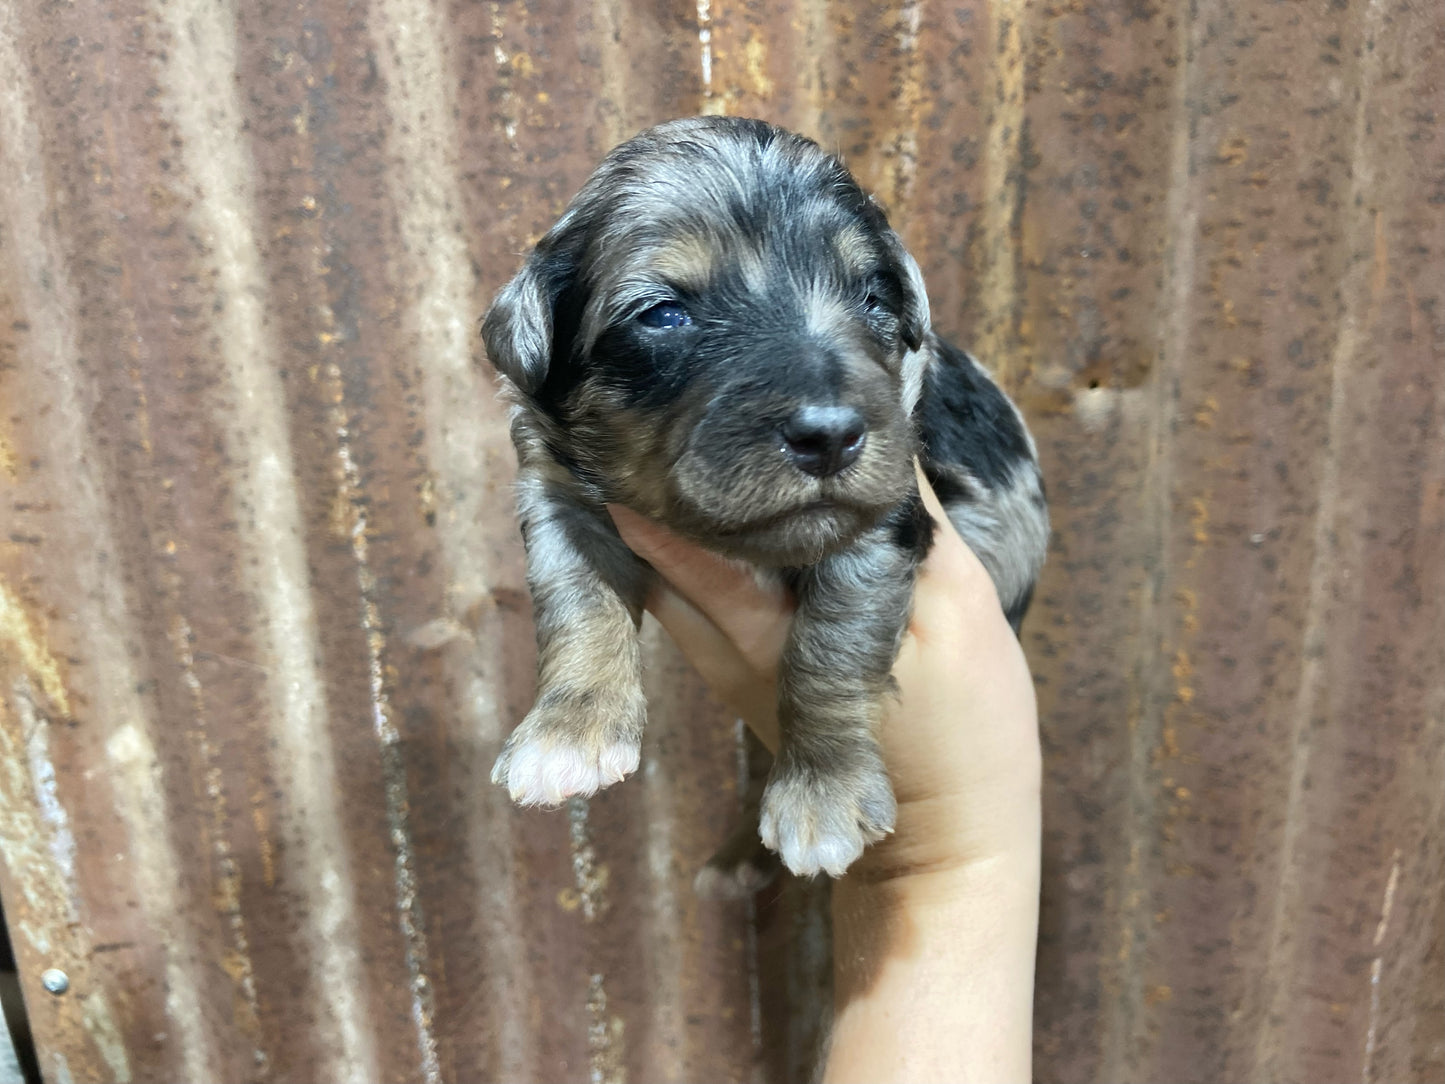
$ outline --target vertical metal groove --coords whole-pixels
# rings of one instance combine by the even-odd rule
[[[248,559],[243,574],[256,599],[268,665],[268,686],[276,712],[277,774],[286,780],[299,817],[285,829],[303,883],[317,905],[309,917],[308,941],[315,963],[313,997],[327,1009],[328,1041],[320,1045],[328,1079],[344,1082],[375,1077],[376,1051],[362,1009],[368,984],[354,945],[357,926],[350,871],[334,788],[335,762],[307,564],[294,465],[285,424],[286,396],[275,369],[277,349],[266,327],[267,290],[252,224],[256,220],[254,175],[235,90],[237,10],[178,0],[157,5],[168,35],[161,77],[162,104],[179,135],[181,157],[196,188],[191,221],[210,251],[225,400],[209,403],[233,464],[238,532]]]
[[[1301,889],[1299,882],[1299,844],[1307,826],[1302,805],[1311,767],[1321,698],[1327,694],[1324,662],[1328,637],[1349,635],[1339,625],[1348,622],[1362,601],[1340,614],[1339,583],[1333,571],[1341,564],[1341,549],[1348,546],[1348,527],[1339,523],[1340,457],[1347,412],[1352,410],[1351,394],[1365,313],[1361,310],[1369,306],[1369,265],[1352,261],[1353,253],[1369,251],[1374,222],[1362,199],[1372,186],[1374,168],[1367,139],[1369,110],[1380,73],[1379,52],[1367,47],[1358,60],[1357,96],[1351,134],[1347,194],[1342,206],[1345,221],[1339,229],[1344,300],[1328,361],[1331,376],[1311,539],[1310,575],[1301,634],[1300,674],[1290,731],[1288,777],[1279,846],[1281,869],[1270,914],[1264,968],[1266,1013],[1260,1015],[1255,1044],[1255,1063],[1271,1078],[1289,1072],[1279,1064],[1277,1039],[1268,1021],[1284,1018],[1287,1004],[1298,996],[1293,984],[1280,981],[1279,975],[1292,972],[1285,959],[1301,950],[1297,945]],[[1383,0],[1367,0],[1362,15],[1361,42],[1374,43],[1383,28]],[[1371,1049],[1360,1078],[1368,1080]],[[1392,875],[1398,876],[1398,850]]]
[[[104,566],[120,556],[110,532],[111,511],[96,472],[80,395],[86,386],[74,337],[76,299],[54,224],[24,67],[13,51],[18,29],[8,19],[0,27],[0,65],[19,76],[6,95],[5,147],[20,157],[7,172],[29,181],[11,192],[6,223],[24,261],[19,293],[24,314],[39,324],[43,345],[29,361],[49,378],[53,422],[48,432],[49,452],[61,464],[71,486],[67,503],[94,531],[93,548],[74,571],[82,598],[79,613],[68,615],[93,659],[92,688],[109,734],[105,749],[120,785],[113,790],[138,869],[143,899],[158,923],[172,934],[162,967],[171,995],[166,1002],[182,1035],[183,1065],[201,1071],[210,1063],[209,1040],[200,1023],[186,928],[172,898],[156,891],[159,885],[176,883],[176,863],[153,769],[155,758],[148,732],[152,725],[142,704],[126,644],[134,641],[120,582]],[[81,1010],[84,1029],[116,1080],[132,1080],[132,1068],[107,997],[99,991]],[[32,628],[6,593],[7,631],[20,631],[28,662],[41,662],[50,652],[36,646]],[[21,678],[12,691],[27,733],[37,733],[50,722],[39,715]],[[54,795],[45,796],[53,828],[69,818]],[[42,687],[52,685],[52,662],[40,666]],[[68,947],[82,956],[71,967],[81,966],[89,945],[71,943]],[[68,696],[58,695],[52,707],[68,713]],[[64,835],[56,835],[51,845],[66,849]]]
[[[359,470],[352,456],[348,417],[339,372],[333,367],[329,375],[334,384],[332,418],[340,470],[338,501],[351,512],[351,522],[342,525],[350,543],[360,600],[360,623],[366,639],[367,668],[374,734],[380,748],[387,827],[395,854],[393,871],[396,919],[403,938],[409,991],[422,1077],[428,1084],[436,1084],[442,1079],[433,1029],[435,1010],[424,917],[418,897],[413,838],[408,819],[410,806],[405,768],[399,752],[400,736],[393,720],[384,668],[386,638],[381,621],[376,580],[368,559],[368,521]]]
[[[269,1057],[262,1043],[259,1005],[246,914],[240,897],[241,873],[230,837],[230,822],[234,811],[223,784],[220,761],[202,685],[196,673],[192,629],[182,613],[175,612],[170,622],[172,648],[188,698],[194,732],[195,755],[202,766],[205,800],[210,816],[203,822],[209,835],[215,867],[213,886],[214,905],[227,924],[229,944],[220,965],[236,984],[244,1007],[237,1010],[236,1028],[249,1044],[252,1067],[263,1080],[269,1071]]]
[[[481,301],[470,279],[466,237],[459,217],[463,204],[450,151],[457,144],[449,98],[449,68],[438,12],[430,5],[400,0],[380,0],[372,6],[371,32],[390,114],[388,192],[399,220],[402,251],[396,255],[395,280],[412,284],[407,327],[421,376],[425,415],[426,463],[449,598],[460,615],[481,607],[483,626],[476,642],[481,652],[495,651],[500,631],[492,623],[492,589],[500,584],[479,536],[507,490],[493,471],[508,458],[494,406],[490,432],[478,433],[478,415],[493,394],[479,382],[473,368],[473,335]],[[536,1055],[520,1009],[532,997],[528,970],[512,933],[525,922],[506,845],[489,841],[500,833],[487,824],[504,824],[509,811],[504,794],[494,788],[473,797],[478,817],[477,881],[487,892],[477,905],[488,944],[487,1004],[499,1045],[497,1072],[502,1079],[522,1078]],[[461,680],[450,711],[479,738],[483,750],[499,749],[504,715],[497,689],[474,672]],[[508,141],[515,139],[515,122],[508,120]],[[492,26],[495,34],[500,16],[493,5]]]

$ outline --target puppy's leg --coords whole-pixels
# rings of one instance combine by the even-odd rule
[[[760,831],[763,840],[795,874],[810,875],[822,871],[839,877],[867,846],[892,831],[897,808],[875,736],[892,669],[908,619],[919,552],[916,544],[900,544],[896,524],[883,526],[849,548],[804,571],[798,585],[798,607],[780,673],[781,746],[762,801]],[[899,511],[911,543],[932,532],[917,519],[923,507],[916,495]]]
[[[695,877],[694,888],[699,896],[710,899],[741,899],[749,897],[769,884],[777,875],[780,865],[777,855],[765,847],[760,839],[760,801],[773,758],[766,747],[748,730],[744,737],[747,765],[747,778],[743,801],[743,815],[727,839]]]
[[[701,898],[718,900],[745,899],[764,888],[773,881],[779,871],[779,857],[761,842],[759,810],[755,804],[744,815],[727,840],[699,871],[694,880],[694,890]]]
[[[637,632],[646,569],[623,545],[602,512],[593,511],[571,498],[556,479],[524,469],[518,488],[538,644],[538,696],[533,708],[508,739],[491,774],[494,782],[503,784],[520,804],[558,804],[570,796],[589,795],[637,769],[645,714]]]

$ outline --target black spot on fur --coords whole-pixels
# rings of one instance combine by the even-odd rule
[[[563,420],[562,406],[583,377],[583,369],[580,359],[576,356],[575,345],[586,301],[586,293],[577,283],[570,283],[556,294],[552,312],[553,326],[552,350],[545,378],[531,398],[544,413],[556,420]]]
[[[991,490],[1006,487],[1018,465],[1032,460],[1025,431],[1003,392],[978,370],[963,351],[940,339],[935,363],[929,370],[917,412],[925,453],[928,460],[962,465]],[[943,502],[974,498],[974,494],[962,492],[954,482],[928,473]]]
[[[628,407],[655,410],[670,406],[682,395],[694,373],[691,361],[695,336],[687,327],[658,332],[623,326],[610,328],[603,332],[592,352],[593,362],[607,384],[621,393],[623,401]]]
[[[887,520],[891,540],[900,548],[915,555],[920,562],[932,548],[936,524],[918,492],[914,491],[909,497],[894,508]]]

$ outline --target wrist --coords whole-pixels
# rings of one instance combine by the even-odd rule
[[[970,884],[980,871],[1002,869],[1013,872],[1038,868],[1041,839],[1041,788],[1038,768],[1014,764],[990,778],[963,780],[955,784],[931,786],[923,793],[902,782],[896,786],[898,806],[894,832],[870,847],[850,869],[847,879],[856,884],[877,884],[893,881],[924,886],[949,880],[932,875],[955,874],[960,885]]]
[[[1020,909],[1036,909],[1040,884],[1040,848],[1036,839],[1032,844],[1025,842],[1014,848],[924,867],[910,866],[906,869],[886,852],[875,856],[870,852],[833,885],[834,911],[853,921],[874,920],[891,925],[904,915],[910,922],[946,926],[963,917],[987,912],[1012,913]]]
[[[1030,1078],[1032,987],[1037,926],[1039,866],[1036,846],[943,868],[875,881],[849,874],[834,884],[835,1018],[825,1079],[832,1081],[1026,1081]]]

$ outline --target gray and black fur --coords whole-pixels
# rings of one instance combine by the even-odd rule
[[[519,457],[519,504],[540,648],[537,704],[505,745],[492,776],[520,802],[552,804],[615,782],[636,768],[645,713],[636,631],[652,571],[621,542],[603,505],[621,503],[724,555],[783,577],[798,606],[778,678],[781,745],[760,802],[760,837],[794,872],[839,874],[894,823],[895,803],[874,735],[909,612],[916,569],[930,547],[933,524],[917,492],[912,463],[916,455],[959,531],[987,566],[1016,629],[1043,561],[1049,526],[1034,446],[1018,412],[972,358],[933,335],[921,274],[882,212],[840,163],[812,142],[759,121],[706,116],[671,122],[645,132],[612,151],[498,296],[482,326],[486,347],[514,404],[512,430]]]

